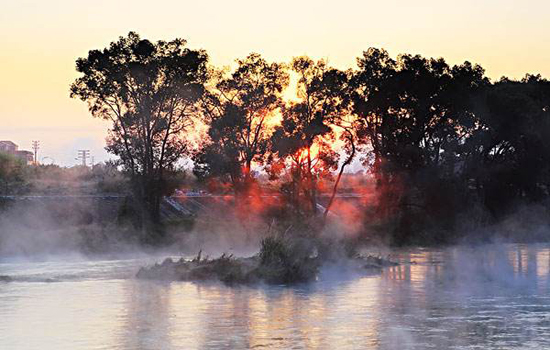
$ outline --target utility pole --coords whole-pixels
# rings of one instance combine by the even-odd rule
[[[78,159],[80,159],[82,160],[82,164],[83,166],[87,166],[87,162],[86,161],[87,159],[90,155],[90,151],[88,150],[78,150]]]
[[[38,165],[38,160],[37,156],[38,150],[40,147],[40,141],[32,141],[32,147],[34,151],[34,165]]]

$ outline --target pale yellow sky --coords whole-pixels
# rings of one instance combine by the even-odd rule
[[[353,67],[358,56],[369,47],[385,47],[393,56],[402,53],[417,53],[427,56],[443,57],[453,64],[469,60],[482,65],[492,79],[503,75],[518,78],[528,72],[550,77],[550,0],[466,0],[460,1],[406,0],[272,1],[139,1],[13,0],[0,0],[0,139],[9,139],[28,149],[32,140],[39,139],[42,145],[40,156],[52,156],[59,165],[74,165],[77,149],[89,148],[98,162],[108,157],[103,148],[107,125],[89,115],[83,102],[69,98],[69,86],[77,75],[74,68],[76,58],[86,55],[89,49],[101,48],[132,30],[151,40],[181,38],[187,39],[190,47],[207,49],[215,65],[230,65],[235,58],[242,57],[253,51],[260,53],[269,60],[288,61],[294,56],[306,54],[314,58],[324,58],[339,68]]]

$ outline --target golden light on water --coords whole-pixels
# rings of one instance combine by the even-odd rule
[[[0,345],[7,349],[16,348],[48,350],[105,348],[118,350],[135,349],[265,348],[352,349],[360,347],[387,349],[417,344],[427,341],[445,348],[452,339],[466,339],[469,344],[494,344],[493,336],[465,337],[482,324],[491,332],[498,332],[506,321],[506,331],[516,337],[522,335],[514,333],[520,325],[540,339],[545,339],[544,315],[548,307],[545,303],[550,269],[550,247],[546,245],[504,245],[481,248],[421,249],[394,251],[393,256],[403,264],[377,273],[355,275],[337,268],[324,270],[318,282],[301,286],[249,286],[229,287],[216,283],[160,282],[123,278],[109,271],[121,262],[50,263],[29,268],[30,264],[7,266],[39,280],[0,284]],[[536,305],[538,311],[526,318],[525,305]],[[79,276],[58,283],[59,276]],[[441,334],[450,334],[452,338],[442,338]]]
[[[550,250],[546,249],[539,252],[536,256],[537,275],[540,281],[540,285],[545,285],[548,283],[550,272]]]

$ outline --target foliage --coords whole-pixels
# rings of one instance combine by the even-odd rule
[[[2,152],[0,152],[0,194],[7,195],[16,194],[25,191],[28,184],[27,182],[28,176],[28,170],[27,166],[23,160]]]
[[[165,172],[173,169],[178,160],[188,152],[186,139],[184,133],[192,124],[193,118],[197,112],[197,102],[204,93],[204,84],[207,78],[207,54],[203,51],[185,48],[186,41],[178,39],[169,42],[161,41],[154,43],[140,37],[131,31],[127,37],[120,37],[118,41],[112,42],[107,49],[90,51],[86,58],[79,58],[76,65],[77,71],[82,74],[71,86],[71,96],[86,101],[93,116],[111,121],[112,125],[107,140],[107,150],[119,157],[120,163],[131,176],[135,197],[143,203],[142,211],[143,217],[147,212],[153,222],[158,222],[160,201],[163,190]]]
[[[398,228],[407,234],[419,229],[410,220],[414,217],[422,217],[413,206],[421,206],[427,215],[434,215],[439,223],[453,225],[452,212],[457,210],[452,201],[460,196],[444,197],[448,191],[461,194],[448,187],[450,181],[458,180],[457,173],[463,161],[461,155],[465,144],[475,131],[481,128],[479,117],[474,112],[474,102],[479,92],[489,84],[482,69],[467,62],[462,65],[451,67],[442,59],[427,59],[420,56],[402,55],[393,61],[384,50],[370,49],[358,61],[359,69],[353,77],[353,110],[357,117],[356,126],[360,142],[371,146],[374,159],[371,170],[375,177],[379,193],[378,216],[389,217],[396,213],[403,214]]]
[[[479,99],[480,126],[466,141],[463,154],[465,159],[464,174],[483,199],[485,206],[496,216],[502,216],[515,206],[518,201],[539,202],[548,197],[550,185],[550,146],[547,142],[550,138],[550,82],[538,76],[527,75],[524,79],[517,81],[504,78],[485,90]]]
[[[77,71],[83,74],[71,87],[71,95],[88,102],[92,115],[112,121],[107,149],[119,157],[119,164],[130,178],[133,195],[141,204],[140,217],[150,213],[154,222],[159,219],[160,198],[170,193],[185,180],[178,169],[179,161],[190,154],[188,142],[197,132],[189,127],[199,116],[207,130],[193,155],[194,175],[247,198],[258,189],[258,179],[263,176],[279,182],[283,205],[277,207],[283,222],[300,220],[307,228],[318,218],[318,197],[326,181],[337,173],[330,198],[323,215],[325,221],[345,170],[359,153],[374,185],[373,200],[364,211],[365,233],[374,227],[397,243],[411,242],[416,238],[446,243],[467,216],[484,226],[503,218],[520,205],[547,203],[550,197],[550,82],[538,75],[528,75],[522,80],[503,79],[491,83],[482,67],[467,62],[452,66],[444,60],[406,54],[393,58],[384,50],[371,48],[358,58],[357,70],[342,71],[328,66],[326,62],[303,57],[293,59],[289,67],[298,80],[296,100],[283,100],[283,93],[290,80],[286,65],[268,62],[256,53],[238,61],[236,69],[230,73],[207,67],[206,52],[187,49],[183,40],[151,42],[131,33],[103,50],[91,50],[87,58],[77,60]],[[282,242],[265,240],[265,259],[288,267],[289,255]]]
[[[207,132],[209,140],[195,157],[195,174],[201,178],[210,177],[216,177],[229,183],[237,193],[247,192],[253,181],[251,172],[253,163],[257,166],[264,163],[269,141],[270,129],[269,124],[274,112],[281,104],[281,93],[288,83],[288,76],[283,65],[276,63],[269,63],[257,54],[251,54],[243,60],[237,60],[238,68],[228,77],[221,77],[215,85],[203,99],[203,110],[208,126]]]
[[[318,182],[321,178],[328,177],[338,166],[339,154],[332,147],[336,137],[332,126],[346,110],[341,106],[347,86],[347,74],[327,66],[324,61],[315,62],[307,57],[298,57],[293,60],[291,64],[293,70],[299,77],[297,89],[299,101],[287,103],[282,111],[282,124],[276,127],[272,137],[272,154],[270,171],[273,178],[279,178],[288,165],[288,175],[289,179],[282,189],[287,195],[290,202],[301,212],[311,215],[317,213],[317,202]]]
[[[141,268],[137,275],[138,278],[152,279],[183,280],[195,281],[216,280],[229,284],[236,284],[262,282],[273,284],[287,284],[302,283],[315,279],[319,266],[319,261],[308,256],[294,246],[291,241],[272,237],[268,237],[262,241],[261,249],[259,254],[248,258],[235,258],[231,255],[224,254],[218,258],[212,259],[201,256],[201,252],[192,260],[181,259],[175,262],[168,258],[161,264],[157,264],[149,268]]]
[[[261,241],[261,246],[259,255],[260,263],[264,265],[277,264],[281,264],[285,262],[290,257],[290,252],[288,248],[283,239],[274,236],[270,236],[265,238]]]

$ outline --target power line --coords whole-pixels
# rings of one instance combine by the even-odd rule
[[[87,161],[86,161],[90,156],[90,151],[88,150],[78,150],[78,158],[76,159],[80,159],[82,160],[82,164],[83,166],[87,166]]]
[[[40,141],[36,140],[37,141],[32,141],[32,147],[34,151],[34,164],[37,165],[38,165],[38,161],[37,154],[40,147]]]

